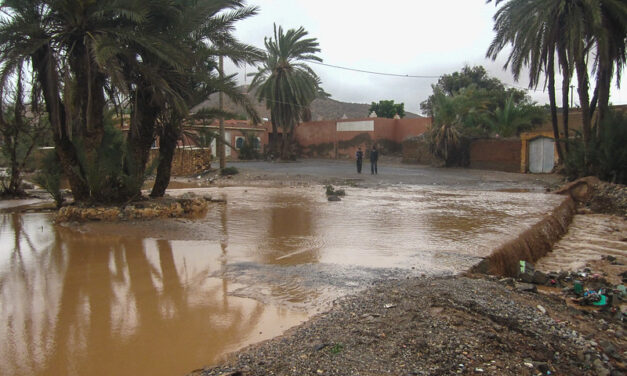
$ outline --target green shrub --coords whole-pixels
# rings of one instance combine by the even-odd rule
[[[602,125],[600,135],[594,135],[590,141],[587,159],[582,138],[578,136],[569,143],[569,151],[566,157],[564,166],[566,175],[573,180],[580,177],[592,175],[596,176],[603,180],[623,184],[627,183],[627,141],[627,117],[624,113],[615,111],[609,113]]]
[[[61,179],[63,175],[61,166],[57,155],[54,150],[50,150],[43,155],[41,168],[37,174],[36,174],[34,179],[36,183],[44,188],[53,198],[58,208],[61,207],[64,201],[64,199],[60,188],[61,184]]]
[[[234,167],[226,167],[220,171],[221,176],[226,176],[235,175],[239,173],[239,171]]]
[[[253,135],[245,135],[243,145],[239,148],[238,155],[239,160],[252,160],[260,158],[260,154],[258,150],[258,142],[257,138]]]

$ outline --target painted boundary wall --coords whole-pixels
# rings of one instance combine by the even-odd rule
[[[301,154],[306,157],[321,158],[353,158],[358,147],[365,151],[371,148],[372,144],[376,144],[382,154],[401,153],[401,142],[407,138],[417,136],[424,133],[431,124],[431,118],[396,119],[376,118],[319,121],[302,123],[295,128],[294,138],[301,147]],[[366,159],[368,153],[364,152]]]

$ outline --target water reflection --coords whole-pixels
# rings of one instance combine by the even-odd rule
[[[245,343],[270,337],[304,319],[306,315],[266,306],[256,301],[227,296],[228,280],[207,277],[222,267],[219,260],[225,257],[227,241],[220,241],[220,245],[175,242],[109,235],[103,236],[50,226],[47,216],[36,214],[8,214],[0,216],[0,345],[0,375],[127,375],[142,374],[163,375],[184,374],[192,369],[214,361],[218,356]]]
[[[296,196],[281,194],[275,192],[269,198],[269,203],[267,231],[267,235],[259,246],[258,253],[261,262],[266,264],[287,265],[294,265],[319,262],[319,248],[316,244],[316,236],[313,217],[314,219],[315,206],[307,196]]]

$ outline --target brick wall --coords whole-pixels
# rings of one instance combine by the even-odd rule
[[[471,142],[470,151],[470,168],[479,169],[495,170],[511,172],[519,172],[521,163],[521,139],[478,139]]]
[[[437,158],[429,151],[429,147],[426,141],[421,136],[416,138],[412,138],[405,140],[402,144],[402,162],[412,164],[422,164],[426,165],[439,164]]]

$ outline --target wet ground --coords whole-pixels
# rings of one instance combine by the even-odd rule
[[[625,271],[625,266],[627,262],[627,220],[618,216],[603,214],[579,214],[574,216],[573,220],[567,232],[561,240],[554,245],[553,250],[544,257],[535,265],[537,269],[545,272],[556,271],[578,271],[589,265],[595,270],[600,270],[606,273],[605,278],[613,285],[621,284],[622,280],[619,274]],[[608,255],[616,259],[613,263],[598,263]]]
[[[335,298],[367,287],[377,280],[422,275],[451,275],[466,269],[501,243],[515,237],[560,202],[563,198],[543,193],[548,178],[469,170],[457,171],[381,164],[379,176],[357,176],[349,162],[236,163],[241,175],[211,183],[205,176],[190,183],[246,186],[205,188],[193,192],[227,201],[213,204],[205,218],[134,223],[54,226],[48,213],[3,213],[0,220],[0,375],[131,375],[138,374],[165,375],[181,374],[216,361],[227,352],[276,335],[328,307]],[[339,203],[327,202],[321,182],[343,183],[348,195]]]

